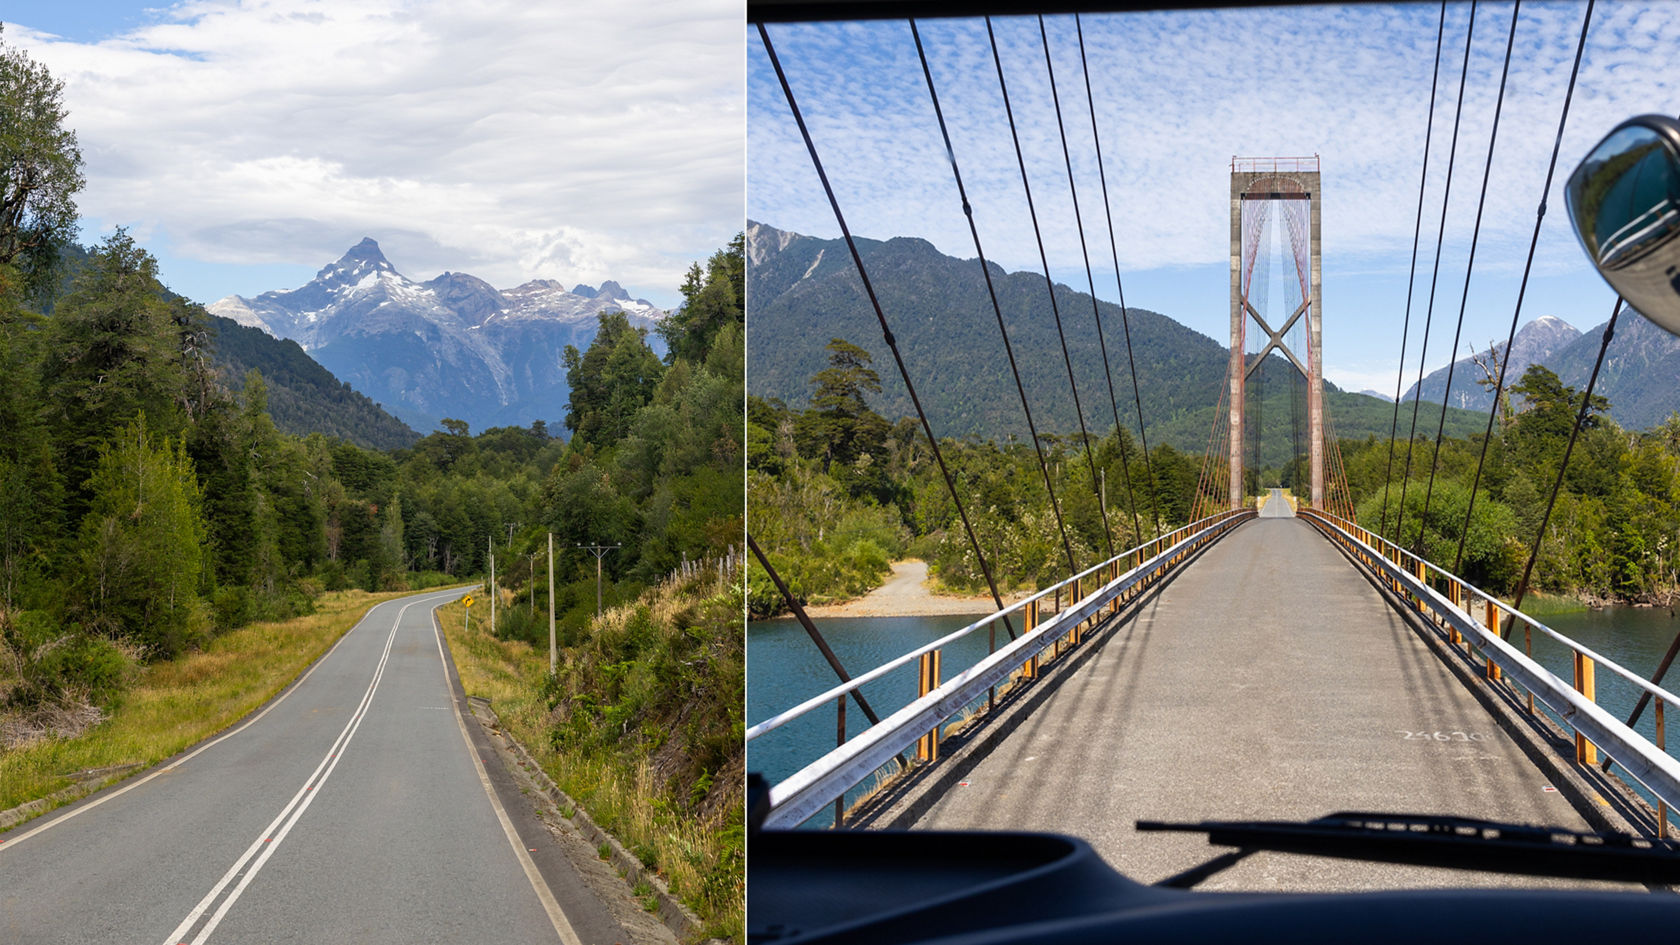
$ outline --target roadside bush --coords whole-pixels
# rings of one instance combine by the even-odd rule
[[[134,656],[109,640],[85,633],[79,628],[64,629],[51,615],[40,611],[23,611],[4,621],[5,644],[16,678],[4,701],[26,709],[80,697],[99,705],[111,705],[121,693],[137,664]]]
[[[253,615],[253,607],[252,596],[244,586],[228,586],[218,588],[212,597],[212,607],[215,628],[219,632],[224,632],[249,623]]]

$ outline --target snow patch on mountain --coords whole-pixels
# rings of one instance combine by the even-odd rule
[[[231,295],[208,306],[209,311],[297,343],[338,375],[424,431],[445,415],[485,423],[559,419],[566,399],[562,353],[567,344],[586,348],[604,311],[624,311],[633,325],[650,331],[666,313],[646,300],[635,298],[611,279],[594,289],[582,284],[569,292],[556,280],[538,279],[502,291],[469,274],[446,272],[423,284],[406,278],[386,259],[375,241],[368,237],[318,272],[312,282],[294,289],[265,292],[254,299]]]

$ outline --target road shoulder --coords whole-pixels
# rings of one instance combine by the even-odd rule
[[[520,747],[499,726],[486,701],[465,696],[446,636],[437,624],[434,609],[433,620],[448,661],[447,669],[453,698],[466,721],[466,730],[498,797],[523,845],[580,938],[586,943],[622,942],[637,945],[675,945],[680,936],[644,907],[632,888],[637,875],[624,876],[599,854],[600,843],[592,842],[574,821],[588,818],[572,804],[575,818],[564,817],[558,805],[566,803],[563,795],[551,799],[552,783],[536,769]]]

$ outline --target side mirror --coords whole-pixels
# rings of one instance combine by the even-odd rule
[[[1670,333],[1680,335],[1680,122],[1661,115],[1642,115],[1621,123],[1605,137],[1574,170],[1565,187],[1566,202],[1576,233],[1598,272],[1633,308]]]

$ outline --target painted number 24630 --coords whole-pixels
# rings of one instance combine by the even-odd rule
[[[1487,735],[1478,732],[1468,733],[1460,731],[1443,732],[1439,731],[1399,731],[1404,740],[1418,740],[1446,742],[1456,741],[1460,742],[1483,741],[1488,739]]]

